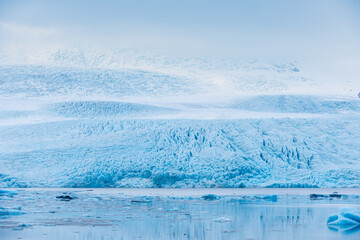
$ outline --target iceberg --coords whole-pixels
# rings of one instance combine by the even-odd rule
[[[353,208],[345,207],[347,208],[340,208],[340,213],[335,215],[331,215],[327,220],[327,224],[331,226],[335,226],[341,228],[346,228],[360,225],[360,210]]]

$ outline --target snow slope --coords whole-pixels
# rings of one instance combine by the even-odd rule
[[[293,86],[302,83],[304,88],[309,89],[317,84],[301,76],[301,71],[293,64],[283,65],[285,69],[274,65],[248,64],[241,69],[227,65],[214,70],[198,63],[198,70],[193,66],[182,68],[175,64],[153,70],[126,68],[116,60],[103,67],[99,62],[79,64],[77,59],[77,64],[64,64],[69,67],[36,65],[0,65],[0,187],[360,187],[360,99],[350,96],[325,94],[293,91]],[[234,73],[241,70],[243,75],[236,78]],[[210,74],[198,77],[208,70]],[[97,64],[103,68],[93,68]]]

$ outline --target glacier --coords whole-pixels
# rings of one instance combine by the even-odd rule
[[[353,95],[314,93],[314,89],[323,90],[323,86],[303,77],[300,70],[293,64],[277,65],[253,63],[242,66],[234,65],[221,66],[216,69],[207,68],[195,61],[200,70],[196,72],[192,61],[184,61],[171,73],[172,62],[166,59],[151,70],[142,68],[138,60],[135,67],[113,66],[119,59],[107,58],[100,63],[85,61],[86,68],[77,62],[69,67],[42,65],[0,65],[0,187],[150,187],[190,188],[289,187],[360,187],[360,120],[360,99]],[[62,59],[74,61],[82,58],[71,55],[66,58],[59,53],[54,55],[55,60]],[[291,86],[306,86],[312,91],[294,91]],[[203,84],[206,78],[214,79]],[[208,74],[200,78],[203,72]]]

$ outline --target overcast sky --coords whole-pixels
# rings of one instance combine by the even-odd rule
[[[135,48],[152,50],[168,54],[187,56],[235,57],[247,59],[286,59],[312,62],[324,71],[328,70],[341,75],[351,72],[351,77],[358,73],[355,69],[360,68],[360,1],[356,0],[237,0],[220,1],[204,0],[184,0],[180,1],[164,0],[134,0],[128,1],[110,0],[104,1],[96,0],[42,0],[0,0],[0,51],[9,47],[52,48],[60,46],[110,48]],[[334,66],[341,68],[337,73],[333,71]]]

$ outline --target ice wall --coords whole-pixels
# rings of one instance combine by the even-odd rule
[[[193,71],[170,73],[170,67],[152,71],[140,69],[44,66],[0,66],[0,187],[360,187],[360,181],[360,117],[360,101],[357,97],[302,93],[293,93],[292,87],[303,83],[306,90],[317,84],[302,77],[295,65],[260,65],[256,63],[228,70],[234,75],[216,75],[214,70],[208,69],[212,77],[209,81],[199,76],[200,71]],[[236,71],[243,73],[236,78]]]

